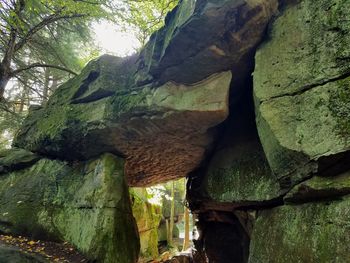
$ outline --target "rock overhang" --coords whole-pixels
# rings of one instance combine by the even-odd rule
[[[188,0],[180,2],[179,6],[167,17],[166,25],[152,36],[150,41],[139,55],[123,59],[108,56],[104,56],[88,64],[81,74],[63,85],[54,93],[45,107],[30,114],[15,140],[14,145],[41,154],[69,160],[82,160],[97,156],[104,152],[111,152],[125,157],[127,179],[130,186],[145,186],[186,176],[200,164],[215,138],[212,129],[225,120],[229,113],[229,92],[237,79],[249,75],[253,50],[261,40],[268,22],[277,9],[278,1],[242,1],[197,1]],[[199,21],[207,21],[204,27]]]

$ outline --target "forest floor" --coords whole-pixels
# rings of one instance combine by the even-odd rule
[[[32,240],[25,237],[19,236],[18,237],[7,235],[0,235],[0,246],[21,251],[23,253],[36,257],[40,258],[44,261],[63,263],[81,263],[90,262],[86,258],[79,253],[76,249],[67,243],[58,243],[46,241],[36,240]]]

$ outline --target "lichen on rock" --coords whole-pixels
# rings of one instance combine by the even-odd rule
[[[9,173],[0,177],[0,232],[25,235],[37,238],[69,242],[91,259],[103,262],[135,262],[138,257],[139,243],[136,225],[131,210],[129,196],[124,176],[124,161],[110,154],[104,154],[100,158],[84,163],[69,164],[58,160],[41,159],[31,167]]]

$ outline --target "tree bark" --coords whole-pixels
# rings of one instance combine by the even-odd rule
[[[171,207],[170,216],[169,233],[169,237],[168,244],[169,246],[173,246],[173,235],[174,223],[175,205],[175,183],[173,180],[171,187]]]
[[[183,246],[182,250],[185,251],[190,247],[190,212],[188,208],[184,204],[184,235]],[[185,190],[183,199],[185,204],[186,202],[186,179],[184,179],[184,188]]]
[[[7,70],[2,69],[0,65],[0,103],[3,99],[4,101],[5,90],[7,85],[10,78],[7,72],[5,71]]]
[[[184,232],[183,249],[181,250],[186,251],[190,246],[190,229],[189,210],[185,205],[184,208]]]
[[[49,88],[50,76],[50,70],[49,68],[45,68],[45,75],[43,92],[42,105],[45,105],[48,99]]]

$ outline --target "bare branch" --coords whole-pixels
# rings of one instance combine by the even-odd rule
[[[69,73],[75,75],[75,76],[78,75],[78,74],[71,70],[64,67],[59,66],[55,65],[52,65],[40,63],[34,63],[29,65],[18,69],[11,72],[11,75],[12,77],[16,75],[21,72],[34,68],[53,68],[68,72]]]

